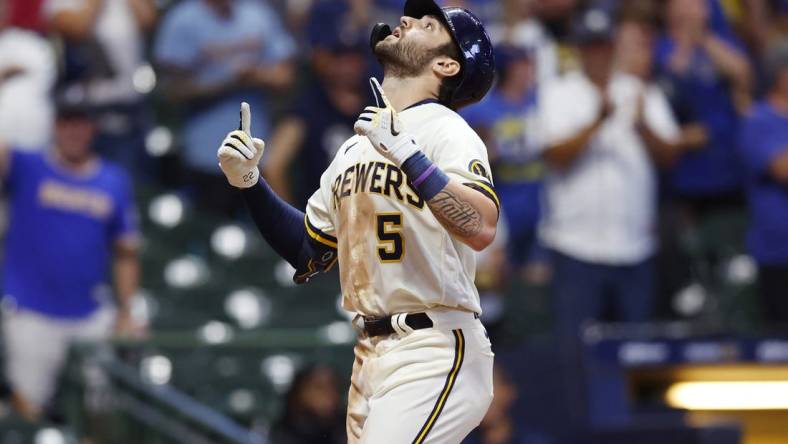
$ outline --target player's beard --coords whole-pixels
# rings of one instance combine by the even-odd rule
[[[374,51],[383,67],[385,75],[402,78],[415,77],[424,72],[430,62],[440,54],[440,48],[433,48],[425,49],[403,39],[398,39],[393,41],[381,41],[375,46]]]

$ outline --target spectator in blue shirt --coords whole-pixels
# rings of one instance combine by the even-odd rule
[[[497,86],[482,102],[464,109],[462,115],[485,141],[489,151],[491,165],[496,182],[496,189],[502,204],[502,211],[508,228],[509,238],[507,255],[510,263],[517,270],[530,263],[536,263],[543,259],[536,235],[540,212],[540,197],[544,166],[539,153],[538,125],[536,121],[537,99],[535,84],[535,72],[532,53],[525,49],[513,46],[502,45],[496,48],[496,62],[499,75]]]
[[[739,146],[747,168],[747,184],[750,213],[750,224],[748,236],[748,247],[759,266],[759,294],[764,315],[770,321],[788,323],[788,38],[768,54],[766,66],[769,80],[769,90],[764,100],[754,105],[744,122]]]
[[[182,131],[183,155],[189,179],[194,186],[199,205],[209,209],[231,215],[242,205],[239,194],[227,184],[217,168],[215,146],[224,136],[227,127],[235,125],[237,118],[237,103],[247,101],[255,111],[253,125],[255,132],[263,137],[268,134],[270,115],[266,106],[264,91],[288,88],[294,77],[294,67],[290,60],[295,50],[295,43],[283,26],[275,10],[267,2],[252,0],[185,0],[174,6],[164,18],[154,49],[155,58],[159,65],[163,79],[162,90],[183,112]]]
[[[656,41],[654,61],[657,80],[668,98],[681,129],[680,152],[676,164],[663,175],[665,191],[670,199],[660,213],[662,224],[659,294],[672,294],[689,285],[700,285],[712,289],[717,283],[711,270],[716,270],[722,258],[714,243],[699,241],[696,248],[688,250],[682,239],[703,239],[704,228],[721,220],[735,220],[729,216],[744,211],[743,173],[736,146],[741,111],[748,107],[752,73],[740,43],[726,27],[717,0],[668,0],[665,11],[666,21],[664,34]],[[740,227],[723,223],[725,231],[736,232]]]
[[[693,200],[721,199],[738,193],[741,185],[741,173],[735,149],[738,120],[737,109],[744,110],[748,104],[751,76],[750,68],[739,43],[731,34],[717,34],[711,28],[709,3],[717,0],[669,0],[666,12],[666,31],[656,44],[655,62],[657,70],[680,124],[697,135],[691,149],[683,154],[670,177],[670,189],[681,197]]]
[[[86,109],[78,105],[60,103],[56,121],[54,150],[31,153],[0,147],[0,170],[9,199],[10,214],[3,267],[3,285],[4,305],[2,324],[4,337],[6,374],[13,392],[15,406],[23,416],[33,419],[38,417],[54,392],[58,374],[64,363],[69,345],[75,341],[107,339],[115,324],[116,332],[125,334],[139,332],[130,314],[130,301],[137,288],[139,271],[137,256],[138,231],[131,184],[126,173],[119,167],[101,160],[91,152],[90,147],[96,128]],[[112,290],[107,281],[113,271],[117,303],[114,309],[110,300]]]

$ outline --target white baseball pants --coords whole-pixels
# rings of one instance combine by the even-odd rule
[[[435,327],[371,338],[361,335],[355,349],[355,358],[348,400],[347,431],[349,443],[429,444],[457,444],[481,422],[493,398],[493,354],[485,329],[472,313],[456,311],[426,311],[433,321]]]

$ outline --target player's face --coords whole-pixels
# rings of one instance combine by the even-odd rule
[[[425,16],[419,19],[405,16],[401,18],[400,25],[396,27],[390,35],[376,45],[375,53],[380,59],[385,69],[400,77],[411,77],[420,75],[430,67],[430,62],[438,55],[437,50],[447,44],[451,43],[451,37],[445,26],[435,16]]]
[[[72,118],[59,118],[56,124],[55,139],[57,149],[61,156],[70,162],[77,163],[85,160],[91,157],[91,146],[95,129],[93,122],[90,119],[82,117],[74,117]]]

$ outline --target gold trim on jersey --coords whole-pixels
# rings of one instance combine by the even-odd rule
[[[492,200],[499,212],[500,212],[500,201],[492,186],[484,181],[474,181],[470,182],[464,183],[464,185],[476,190],[480,192]]]
[[[447,376],[445,384],[427,420],[411,444],[422,444],[434,425],[442,411],[454,385],[463,362],[465,346],[463,333],[461,329],[452,330],[455,337],[455,355],[453,364],[451,370]]]
[[[489,182],[491,182],[490,174],[489,174],[487,169],[484,165],[480,160],[472,160],[469,165],[469,171],[474,174],[481,177],[485,178]]]
[[[332,248],[337,249],[337,238],[333,236],[327,234],[312,225],[309,220],[306,214],[304,220],[306,229],[309,236],[313,239],[323,244]]]
[[[304,273],[298,274],[294,277],[295,282],[301,282],[315,274],[317,270],[315,266],[314,262],[310,257],[307,264],[307,269]]]
[[[316,263],[310,258],[307,263],[307,270],[300,274],[295,275],[294,281],[298,283],[305,282],[305,278],[307,280],[318,272]],[[331,271],[338,261],[338,256],[335,256],[334,259],[325,266],[323,272],[327,272]]]

